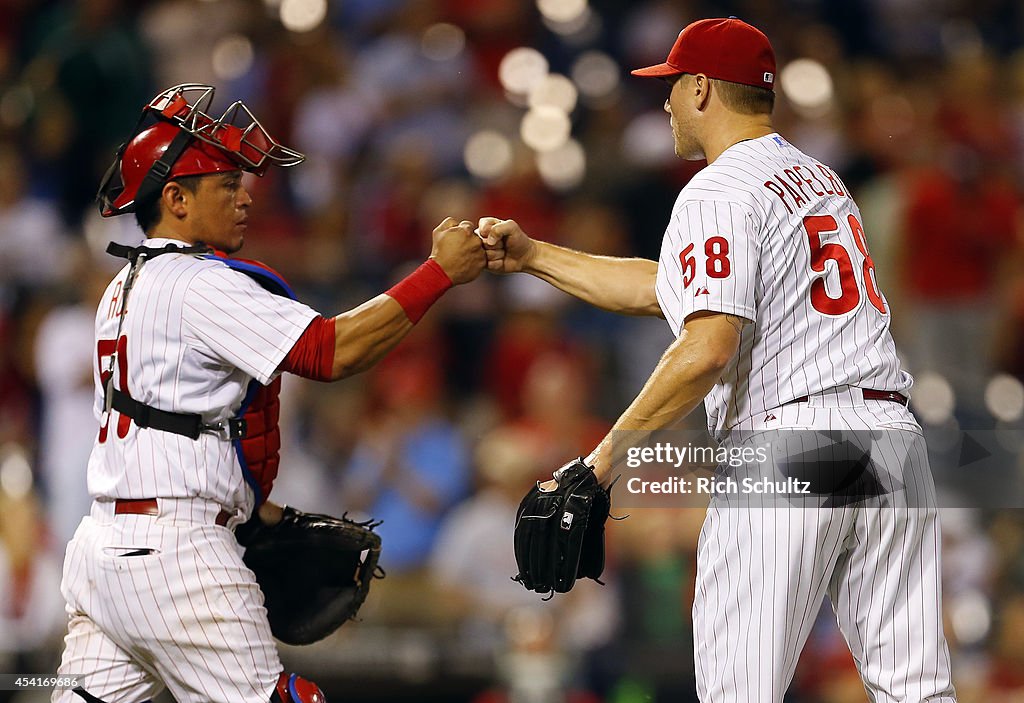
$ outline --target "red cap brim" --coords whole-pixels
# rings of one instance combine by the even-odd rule
[[[685,72],[666,63],[663,63],[630,71],[632,75],[643,77],[663,77],[677,75]]]

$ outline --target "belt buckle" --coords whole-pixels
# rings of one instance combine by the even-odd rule
[[[228,441],[232,441],[246,437],[247,433],[247,421],[243,418],[231,418],[225,422],[203,424],[203,431],[215,434]]]

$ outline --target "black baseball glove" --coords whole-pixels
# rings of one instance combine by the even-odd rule
[[[604,568],[604,526],[610,510],[610,492],[600,485],[591,467],[578,458],[556,472],[557,487],[549,491],[541,490],[539,483],[526,495],[519,506],[514,534],[514,548],[519,574],[513,578],[530,590],[541,593],[568,592],[578,578],[590,578],[599,581]]]
[[[372,529],[380,523],[360,522],[318,514],[305,513],[286,506],[283,510],[283,518],[277,525],[269,526],[256,517],[238,528],[237,535],[240,544],[245,547],[244,562],[255,574],[263,593],[273,636],[287,644],[304,645],[323,639],[355,615],[366,598],[372,578],[384,576],[377,566],[382,540]]]

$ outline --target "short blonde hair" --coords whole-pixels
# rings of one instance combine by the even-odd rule
[[[710,79],[720,94],[723,104],[732,111],[746,115],[771,114],[774,108],[775,96],[774,91],[758,87],[716,79]]]

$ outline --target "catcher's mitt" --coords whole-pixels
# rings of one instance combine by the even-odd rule
[[[365,599],[373,578],[382,576],[377,567],[381,544],[380,536],[372,530],[380,523],[360,522],[318,514],[305,513],[285,506],[282,521],[270,527],[255,517],[237,530],[238,542],[245,547],[244,562],[255,574],[263,593],[273,636],[287,644],[304,645],[323,639],[355,615]]]
[[[604,526],[610,510],[610,492],[600,485],[591,467],[578,458],[555,473],[558,487],[549,491],[541,490],[539,482],[524,498],[518,509],[514,537],[514,548],[519,574],[513,578],[537,593],[568,592],[578,578],[591,578],[599,582],[604,568]]]

